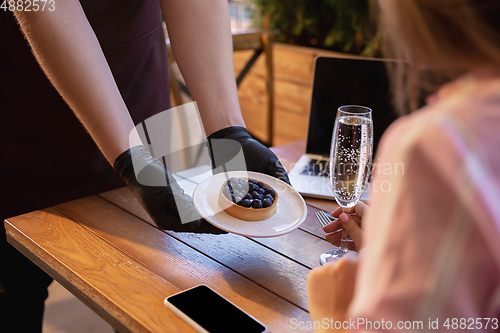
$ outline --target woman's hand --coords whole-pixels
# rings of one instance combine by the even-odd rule
[[[340,207],[330,214],[331,216],[338,219],[323,228],[326,233],[325,238],[328,241],[333,245],[339,246],[341,238],[341,229],[343,226],[353,241],[348,241],[348,248],[359,251],[362,247],[362,219],[369,210],[369,206],[360,200],[356,206],[345,210],[345,211]]]
[[[339,322],[343,323],[346,319],[347,310],[353,298],[354,292],[355,282],[359,259],[359,256],[349,254],[340,259],[318,268],[313,269],[310,273],[307,279],[307,287],[309,310],[311,318],[315,323],[317,321],[321,323],[321,329],[315,329],[315,332],[320,332],[327,331],[335,327],[335,322]]]

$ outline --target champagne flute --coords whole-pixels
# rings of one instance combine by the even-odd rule
[[[346,211],[347,209],[355,206],[363,194],[369,176],[372,161],[373,139],[372,110],[368,107],[352,105],[338,107],[337,114],[332,139],[330,158],[330,177],[336,202]],[[337,260],[349,252],[347,248],[347,233],[343,227],[340,247],[323,252],[320,256],[320,264],[325,265],[328,261]]]

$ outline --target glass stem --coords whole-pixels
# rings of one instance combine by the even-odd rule
[[[339,252],[346,253],[348,252],[347,243],[347,231],[342,226],[341,242],[340,246],[338,249]]]

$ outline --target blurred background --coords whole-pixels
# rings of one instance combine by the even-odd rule
[[[274,120],[271,132],[265,119],[268,115],[265,76],[265,56],[260,56],[239,87],[239,96],[244,117],[250,132],[265,142],[272,142],[274,146],[305,138],[306,134],[312,82],[313,60],[318,55],[337,55],[341,53],[369,57],[380,57],[380,51],[376,23],[372,18],[370,0],[246,0],[229,2],[233,32],[251,29],[267,29],[274,34],[273,52]],[[252,51],[234,51],[235,72],[237,76],[252,55]],[[272,141],[268,136],[272,131]]]

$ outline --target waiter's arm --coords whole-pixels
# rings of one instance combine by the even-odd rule
[[[84,13],[79,1],[63,1],[57,1],[56,11],[46,11],[16,12],[15,14],[28,40],[39,63],[55,87],[71,108],[90,134],[111,165],[119,155],[133,145],[141,144],[138,135],[134,135],[129,144],[129,133],[135,128],[127,108],[121,96],[97,39]]]
[[[192,96],[198,105],[206,134],[209,135],[221,129],[231,126],[245,126],[239,105],[233,63],[233,52],[230,25],[229,9],[227,0],[160,0],[161,5],[175,57]]]

